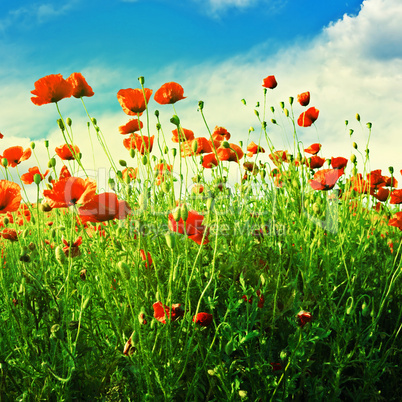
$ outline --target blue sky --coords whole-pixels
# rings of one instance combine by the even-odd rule
[[[197,0],[181,1],[159,0],[118,1],[72,0],[62,2],[51,0],[1,2],[0,9],[0,130],[5,136],[0,145],[0,150],[17,143],[27,147],[32,139],[39,143],[47,137],[55,147],[63,142],[55,122],[57,117],[54,105],[34,106],[30,100],[35,81],[46,74],[61,73],[66,77],[73,72],[81,72],[95,91],[95,96],[86,100],[90,113],[95,116],[110,142],[111,152],[119,159],[127,155],[117,128],[128,120],[117,102],[116,94],[119,89],[138,86],[137,76],[145,76],[147,86],[156,91],[164,82],[177,81],[184,87],[186,99],[175,105],[185,127],[193,130],[198,137],[207,135],[197,109],[198,100],[205,100],[205,112],[210,126],[225,126],[232,134],[234,142],[246,141],[249,126],[259,127],[254,115],[255,102],[262,101],[262,79],[269,75],[276,75],[278,87],[268,93],[268,106],[274,105],[280,127],[269,125],[269,132],[278,150],[287,147],[288,141],[282,133],[288,128],[279,113],[279,102],[305,91],[311,91],[311,104],[321,111],[315,127],[300,129],[299,136],[305,146],[318,141],[323,144],[323,157],[350,156],[352,139],[364,149],[367,139],[366,121],[373,122],[370,169],[394,167],[401,170],[402,125],[399,116],[402,109],[402,5],[399,0],[332,1],[226,0]],[[77,143],[83,149],[89,146],[86,134],[86,119],[80,103],[69,98],[59,103],[63,113],[73,119]],[[154,104],[150,108],[160,110],[166,137],[170,139],[172,108]],[[362,127],[353,118],[358,111],[362,117]],[[97,166],[106,165],[99,153]],[[348,134],[349,127],[355,130],[351,140]],[[25,169],[37,163],[27,160]],[[248,101],[246,107],[239,102],[243,97]],[[37,145],[38,156],[46,155]],[[304,110],[295,106],[295,115]],[[345,119],[351,122],[345,129]]]

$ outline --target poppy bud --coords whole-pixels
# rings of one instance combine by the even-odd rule
[[[140,85],[144,85],[145,80],[143,76],[140,76],[138,79],[138,80],[140,83]]]
[[[393,175],[394,171],[394,169],[391,165],[388,169],[391,175]]]
[[[46,148],[50,147],[49,146],[49,142],[50,141],[46,140],[44,142]]]
[[[259,172],[262,179],[264,179],[266,175],[266,171],[264,170],[262,170]]]
[[[157,123],[156,126],[157,131],[160,131],[161,129],[161,124],[159,123]]]
[[[369,122],[365,125],[370,129],[372,128],[372,124],[373,123]]]
[[[356,162],[356,155],[354,154],[352,154],[350,159],[353,164],[357,163]]]
[[[181,217],[183,220],[183,221],[187,221],[189,213],[188,214],[188,209],[186,204],[183,204],[180,209],[180,213]]]
[[[115,189],[115,180],[112,178],[111,177],[108,181],[108,184],[110,188],[114,191]]]
[[[212,212],[214,207],[215,202],[213,198],[208,198],[206,204],[207,210],[208,212]]]
[[[255,115],[258,117],[259,117],[259,112],[256,110],[254,110]]]
[[[226,141],[223,141],[221,145],[222,147],[228,149],[226,148],[230,148],[230,144]]]
[[[129,152],[131,158],[134,158],[135,156],[135,152],[134,148],[131,148]]]
[[[8,225],[9,221],[9,219],[10,218],[6,217],[3,219],[3,223],[5,226]]]
[[[162,183],[162,191],[166,194],[168,194],[170,190],[170,186],[168,182],[166,182],[166,181]]]
[[[366,152],[367,157],[369,154],[369,149],[367,147]]]
[[[63,119],[58,119],[57,122],[58,125],[61,130],[64,131],[65,129],[64,124],[62,120]]]
[[[284,102],[281,101],[279,104],[280,104],[281,109],[284,109]]]
[[[360,116],[357,112],[356,114],[356,119],[359,123],[360,121]]]
[[[243,399],[247,398],[247,394],[248,394],[246,390],[239,390],[238,393],[241,399]]]
[[[35,148],[35,144],[36,143],[32,142],[30,144],[31,149],[34,150]]]
[[[358,147],[357,143],[355,142],[352,143],[353,148],[357,149]]]
[[[270,109],[273,114],[275,111],[274,107],[272,106],[271,105]]]
[[[262,121],[262,124],[261,122],[263,130],[265,130],[267,125],[266,121]]]
[[[123,279],[129,280],[131,276],[130,269],[127,263],[120,261],[118,264],[118,268]]]
[[[175,237],[173,233],[169,232],[168,231],[165,235],[166,242],[169,248],[172,249],[175,247]]]
[[[313,211],[315,214],[319,214],[320,212],[320,207],[318,203],[314,203],[312,207],[313,207]]]
[[[55,252],[56,260],[63,266],[66,261],[66,256],[61,246],[57,246]]]
[[[51,168],[56,166],[56,160],[55,158],[51,158],[48,162],[48,167]]]
[[[204,106],[204,102],[203,101],[199,101],[198,104],[199,110],[203,110]]]
[[[366,302],[363,302],[362,305],[362,313],[363,317],[367,317],[368,316],[370,312],[370,308],[369,305],[366,304]]]
[[[345,120],[345,124],[347,127],[348,123],[348,120]]]
[[[147,165],[148,161],[147,155],[143,155],[142,159],[142,163],[143,165]]]
[[[37,173],[36,173],[33,178],[36,185],[39,185],[42,179],[41,175]]]
[[[139,195],[138,202],[141,209],[146,209],[147,207],[147,196],[143,193]]]
[[[261,105],[259,104],[261,103],[257,102],[255,107],[259,107]]]
[[[240,148],[241,147],[243,146],[243,141],[239,141]]]
[[[6,158],[2,158],[1,162],[3,167],[7,167],[8,165],[8,160]]]
[[[241,99],[241,102],[244,104],[242,105],[246,105],[246,100],[245,99]]]
[[[174,209],[176,210],[173,210],[172,214],[175,221],[178,222],[180,220],[181,216],[181,212],[179,207],[178,207],[176,208]]]
[[[155,110],[155,112],[154,113],[156,117],[159,117],[159,110]]]
[[[177,115],[173,115],[171,119],[170,120],[171,123],[177,126],[181,125],[180,124],[180,120],[178,116]]]
[[[193,141],[192,145],[191,147],[193,152],[196,153],[198,148],[198,144],[197,141]]]
[[[249,129],[249,133],[255,131],[254,127],[251,126]]]
[[[175,157],[177,153],[177,149],[176,148],[172,148],[172,151],[171,149],[173,157]]]
[[[119,160],[119,164],[124,167],[128,165],[127,164],[125,160]]]
[[[289,97],[289,104],[292,105],[294,100],[294,98],[293,97]]]
[[[91,118],[92,123],[95,125],[97,124],[97,122],[96,118]]]
[[[271,121],[273,124],[277,124],[276,120],[275,119],[271,119]]]
[[[71,118],[67,118],[66,120],[66,124],[70,127],[72,126],[72,119]]]
[[[286,117],[289,117],[289,111],[286,107],[284,110],[284,112]]]

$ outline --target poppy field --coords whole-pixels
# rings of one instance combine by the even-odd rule
[[[73,72],[66,80],[61,74],[45,76],[34,83],[31,100],[39,107],[55,107],[60,143],[42,142],[0,148],[0,265],[0,401],[257,401],[398,401],[402,385],[402,291],[401,272],[402,188],[397,188],[402,172],[369,170],[369,144],[354,143],[353,130],[361,130],[371,137],[372,123],[363,124],[358,113],[354,122],[344,121],[350,136],[349,155],[334,155],[319,143],[303,144],[303,130],[319,130],[319,109],[310,105],[314,95],[306,92],[289,97],[278,105],[268,105],[270,92],[279,90],[275,75],[262,80],[261,99],[250,113],[252,127],[235,143],[231,128],[209,123],[204,113],[209,105],[187,98],[180,84],[168,81],[154,92],[140,76],[137,87],[117,90],[117,100],[128,121],[106,137],[100,120],[92,117],[84,99],[96,95],[82,74]],[[110,164],[107,190],[86,172],[85,161],[97,156],[85,154],[73,135],[72,120],[61,112],[63,102],[77,102],[77,114],[85,113],[88,132],[92,132]],[[189,121],[180,121],[180,104],[195,101],[194,114],[206,124],[203,133],[194,134]],[[272,127],[281,125],[292,139],[290,149],[277,149],[270,134]],[[121,142],[121,159],[113,158],[107,142]],[[49,158],[40,161],[35,154],[39,147],[44,147]],[[169,114],[171,127],[161,123],[161,113]],[[28,200],[27,188],[35,188],[36,201]]]

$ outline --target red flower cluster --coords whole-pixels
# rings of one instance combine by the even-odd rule
[[[204,217],[195,211],[191,210],[188,213],[188,217],[185,224],[182,218],[177,222],[175,220],[172,213],[168,216],[169,221],[168,224],[170,230],[182,234],[186,233],[189,238],[195,242],[200,245],[209,243],[208,234],[209,234],[209,230],[205,228],[202,224]]]

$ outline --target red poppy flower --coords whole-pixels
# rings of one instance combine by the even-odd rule
[[[208,140],[204,137],[199,137],[192,140],[186,141],[181,144],[181,156],[183,157],[187,157],[196,154],[198,155],[204,153],[208,153],[212,152],[212,148]],[[194,143],[196,143],[196,150],[194,153],[194,147],[195,147]]]
[[[269,154],[269,157],[276,166],[280,166],[282,163],[283,162],[289,162],[290,159],[289,158],[288,151],[284,151],[280,150],[279,151],[275,151],[273,154]]]
[[[203,312],[199,312],[196,316],[193,317],[193,322],[200,325],[200,326],[205,327],[209,326],[212,322],[213,321],[213,317],[212,314],[207,313]]]
[[[169,82],[161,86],[156,92],[154,96],[154,100],[158,103],[162,105],[167,104],[173,104],[180,100],[187,98],[183,96],[184,92],[183,88],[177,83],[173,82]]]
[[[124,112],[129,115],[136,115],[143,112],[146,108],[148,104],[153,91],[147,88],[144,89],[145,94],[145,98],[142,89],[135,89],[130,88],[119,90],[117,94],[117,98]],[[146,103],[145,101],[146,97]]]
[[[80,251],[79,247],[82,243],[82,238],[80,235],[75,242],[69,242],[62,237],[62,240],[65,245],[63,248],[63,251],[67,257],[71,256],[71,258],[77,257],[81,255],[81,251]]]
[[[307,159],[306,160],[306,165],[311,169],[321,168],[325,162],[325,158],[322,158],[316,155],[315,155]]]
[[[277,86],[277,82],[274,75],[272,75],[263,79],[263,84],[261,85],[265,88],[273,89]]]
[[[43,174],[41,174],[38,167],[28,168],[28,173],[21,175],[21,179],[24,184],[31,184],[34,182],[34,178],[35,174],[39,174],[41,178],[41,181],[46,177],[49,172],[49,170],[45,170],[47,171]]]
[[[312,314],[309,312],[304,311],[302,310],[296,315],[298,324],[302,329],[308,322],[311,322],[312,318]]]
[[[247,147],[247,151],[248,151],[247,155],[248,157],[252,157],[254,155],[258,153],[265,153],[265,149],[260,146],[259,146],[252,141]]]
[[[73,86],[67,81],[63,78],[61,74],[44,76],[34,83],[35,89],[30,92],[37,97],[31,97],[31,100],[34,104],[39,106],[45,104],[58,102],[62,99],[67,98],[72,96],[73,90]]]
[[[96,188],[96,182],[88,178],[84,180],[84,179],[76,177],[71,177],[64,179],[62,179],[54,183],[52,190],[44,190],[43,194],[47,199],[48,204],[53,208],[65,208],[77,204],[84,205],[88,202],[95,196]]]
[[[244,161],[243,166],[245,170],[250,172],[254,174],[255,175],[257,175],[259,170],[257,165],[253,162],[245,162]]]
[[[230,148],[226,148],[222,146],[217,149],[217,156],[220,161],[233,161],[238,163],[240,159],[242,159],[244,155],[244,154],[242,150],[238,145],[230,143]]]
[[[382,202],[384,202],[388,199],[390,191],[390,190],[383,187],[380,187],[377,191],[373,191],[372,194],[375,198]]]
[[[94,93],[92,89],[87,83],[85,79],[82,75],[81,73],[72,73],[67,79],[66,81],[71,84],[73,88],[72,95],[76,98],[80,98],[84,96],[89,97],[93,97]]]
[[[319,152],[321,148],[321,144],[317,143],[314,143],[309,147],[305,149],[304,148],[304,152],[308,153],[309,154],[315,155]]]
[[[16,183],[5,180],[0,180],[0,213],[5,213],[10,212],[17,211],[20,205],[22,199],[21,192],[21,187]]]
[[[205,168],[212,168],[218,166],[218,161],[214,153],[210,153],[212,154],[205,155],[203,158],[202,166]]]
[[[96,195],[88,202],[77,210],[82,223],[91,222],[103,222],[115,219],[125,219],[131,210],[126,201],[121,200],[119,201],[116,194],[111,192],[105,192]]]
[[[143,136],[139,134],[135,133],[130,135],[131,136],[123,140],[123,145],[124,145],[126,149],[130,150],[131,149],[136,149],[143,155],[148,152],[151,152],[153,147],[154,137],[154,136],[149,137],[146,135]]]
[[[186,233],[189,238],[195,242],[200,245],[209,243],[208,234],[209,236],[209,229],[207,230],[202,224],[204,217],[195,211],[191,210],[188,212],[188,216],[184,230],[184,222],[182,218],[177,222],[175,220],[172,213],[168,215],[168,226],[171,231],[176,232],[182,234]],[[203,236],[205,232],[205,237]]]
[[[130,119],[129,122],[124,125],[120,126],[119,129],[120,134],[130,134],[135,132],[138,131],[143,128],[143,123],[138,119]]]
[[[318,171],[314,174],[313,179],[309,181],[310,186],[315,190],[322,190],[326,191],[332,189],[335,185],[340,176],[344,174],[343,169],[325,169]]]
[[[128,167],[129,168],[125,168],[122,172],[122,176],[124,181],[128,180],[127,179],[128,176],[130,180],[130,181],[136,179],[138,172],[138,168]]]
[[[201,184],[195,184],[192,188],[192,192],[195,194],[199,194],[203,193],[204,189],[204,186]]]
[[[186,141],[189,141],[194,139],[194,132],[190,130],[184,128],[180,128],[180,138],[179,140],[178,130],[176,129],[172,131],[173,135],[172,140],[173,142],[177,143],[181,142],[182,143]]]
[[[63,160],[73,160],[75,159],[74,155],[79,155],[80,151],[78,147],[79,146],[68,144],[70,145],[65,144],[63,145],[55,148],[55,151],[58,156]]]
[[[370,187],[373,189],[377,189],[386,185],[385,180],[381,173],[381,169],[376,169],[378,170],[374,170],[367,174],[367,181],[370,183]]]
[[[398,186],[398,181],[393,177],[383,176],[385,181],[385,186],[390,187],[394,187],[394,188]]]
[[[227,141],[230,139],[231,135],[227,130],[226,128],[218,126],[216,126],[212,134],[212,138],[218,140],[222,142],[222,141],[227,140]]]
[[[402,202],[402,189],[398,189],[397,191],[396,189],[392,191],[391,195],[390,204],[401,204]]]
[[[298,119],[298,125],[304,127],[308,127],[312,125],[317,119],[319,114],[319,110],[313,107],[311,107],[306,111],[301,114]]]
[[[153,262],[150,252],[146,253],[148,254],[146,255],[144,250],[142,249],[140,249],[140,255],[142,260],[145,261],[145,267],[147,268],[152,266]]]
[[[172,306],[170,310],[169,307],[165,305],[160,302],[157,302],[153,304],[154,314],[154,318],[160,322],[164,324],[166,324],[166,319],[176,320],[184,315],[184,312],[182,308],[180,303],[174,304]]]
[[[388,225],[390,226],[394,226],[401,230],[402,230],[402,212],[398,212],[393,215],[393,217],[389,220]]]
[[[23,161],[29,159],[32,153],[31,149],[29,148],[25,149],[25,152],[21,146],[12,146],[14,147],[7,148],[3,153],[3,158],[7,159],[8,165],[8,167],[15,167]]]
[[[297,96],[297,100],[300,104],[302,106],[307,106],[309,104],[310,100],[310,92],[305,92],[298,95]]]
[[[337,158],[332,157],[331,160],[331,164],[332,168],[336,169],[340,169],[345,168],[348,162],[349,161],[345,158],[341,157],[335,157]]]
[[[3,139],[4,137],[4,136],[1,132],[0,134],[0,139]]]
[[[18,240],[18,235],[15,229],[5,228],[1,233],[1,235],[3,238],[11,241],[14,242]]]
[[[174,166],[166,163],[160,163],[156,165],[155,164],[154,170],[157,170],[159,175],[170,174],[168,173],[172,172],[173,167]]]

